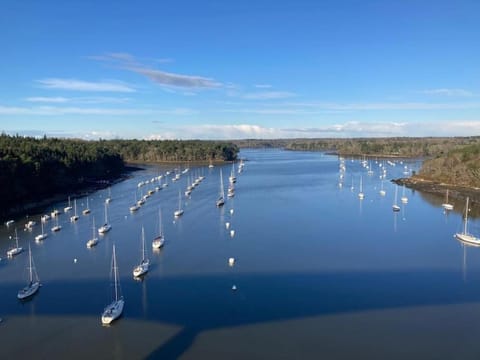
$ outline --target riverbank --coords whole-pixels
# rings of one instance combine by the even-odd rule
[[[420,191],[425,192],[436,194],[444,196],[447,190],[449,190],[449,197],[455,199],[461,199],[463,200],[467,197],[476,202],[480,202],[480,188],[473,187],[457,186],[453,184],[448,184],[436,182],[429,180],[423,179],[417,176],[407,178],[402,178],[391,180],[395,183],[399,185],[404,185],[409,188]]]
[[[11,219],[19,219],[23,217],[29,218],[29,213],[38,213],[46,209],[53,204],[64,201],[69,197],[72,199],[78,197],[82,197],[99,190],[105,189],[112,185],[125,180],[131,177],[131,173],[137,171],[144,169],[134,164],[126,164],[120,177],[114,179],[86,182],[84,186],[68,193],[64,192],[57,193],[38,201],[26,203],[11,209],[6,217],[1,222],[3,223]]]

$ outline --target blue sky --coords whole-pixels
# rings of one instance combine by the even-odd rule
[[[155,0],[127,1],[96,1],[4,0],[0,14],[0,41],[3,49],[0,58],[0,131],[27,135],[96,138],[189,138],[214,139],[310,137],[410,136],[480,135],[480,0],[380,0],[210,1]]]

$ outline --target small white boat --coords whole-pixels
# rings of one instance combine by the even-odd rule
[[[86,202],[87,204],[86,203],[86,207],[82,212],[82,214],[85,215],[89,214],[91,211],[89,207],[89,200],[87,196]]]
[[[233,184],[234,183],[236,182],[235,169],[235,164],[236,163],[232,162],[232,169],[231,174],[229,178],[229,182]]]
[[[459,240],[463,242],[475,245],[480,245],[480,238],[468,233],[468,214],[469,210],[468,206],[469,202],[469,197],[467,197],[466,202],[464,218],[463,223],[464,221],[463,232],[461,233],[456,233],[454,236]]]
[[[59,210],[56,209],[51,212],[51,216],[52,218],[56,217],[60,214]]]
[[[7,221],[6,221],[5,225],[8,227],[14,224],[15,221],[13,220],[9,220]]]
[[[217,200],[216,201],[216,206],[219,207],[223,206],[225,204],[224,195],[224,191],[223,178],[222,171],[220,168],[220,187],[219,196]]]
[[[71,200],[70,202],[70,197],[68,197],[68,206],[64,208],[64,211],[65,213],[70,211],[71,209],[72,211]]]
[[[179,196],[178,209],[174,211],[174,216],[177,217],[182,216],[184,212],[183,208],[182,210],[181,201],[181,196],[180,189],[178,193]]]
[[[401,211],[400,210],[400,206],[398,206],[397,202],[398,190],[398,186],[395,186],[395,194],[394,201],[392,206],[392,210],[395,212]]]
[[[77,210],[76,199],[74,199],[74,215],[70,217],[70,221],[72,222],[76,222],[79,218],[79,216],[77,214]]]
[[[152,242],[152,245],[153,249],[160,249],[164,244],[165,240],[163,232],[163,228],[162,219],[161,209],[159,209],[159,235],[154,238]]]
[[[108,204],[112,201],[111,194],[111,189],[109,186],[108,191],[108,195],[106,199],[105,198],[105,203]]]
[[[17,255],[23,252],[23,248],[19,246],[19,241],[18,243],[19,238],[18,237],[17,230],[15,227],[15,235],[14,240],[15,238],[16,245],[15,247],[8,250],[7,252],[7,256],[11,258],[12,257]]]
[[[360,190],[358,194],[358,196],[360,200],[363,200],[365,196],[363,192],[363,188],[362,184],[363,180],[361,176],[360,178]]]
[[[29,262],[28,264],[29,276],[27,285],[25,287],[18,291],[17,296],[18,300],[23,300],[35,294],[38,290],[40,286],[38,275],[35,268],[31,252],[30,244],[29,246]]]
[[[87,248],[90,248],[97,245],[99,241],[99,240],[96,236],[95,218],[93,216],[92,221],[92,238],[88,240],[86,244]]]
[[[104,310],[102,314],[101,319],[103,325],[108,325],[116,319],[121,316],[124,306],[124,300],[122,295],[121,297],[121,291],[119,281],[118,271],[118,267],[116,261],[115,245],[113,245],[112,266],[114,277],[114,296],[113,300]]]
[[[105,203],[105,207],[104,211],[105,221],[103,225],[98,229],[99,234],[104,234],[111,230],[112,226],[108,222],[107,204],[108,203]]]
[[[401,202],[404,204],[408,203],[408,198],[405,194],[405,185],[403,185],[402,193]]]
[[[136,266],[133,270],[133,276],[138,277],[139,277],[147,273],[149,269],[149,261],[146,255],[144,229],[142,225],[142,259],[140,264]]]
[[[56,225],[51,228],[52,232],[56,232],[60,231],[62,227],[59,225],[58,221],[58,217],[55,217]]]
[[[41,221],[44,222],[48,222],[46,221],[50,220],[50,215],[46,214],[45,214],[41,216]]]
[[[46,233],[44,233],[44,225],[42,221],[41,224],[41,230],[42,230],[41,234],[40,234],[36,236],[35,235],[35,240],[38,242],[43,240],[47,238],[48,236],[48,234]]]
[[[446,198],[445,203],[442,204],[443,209],[447,210],[448,211],[453,210],[453,204],[450,204],[448,200],[449,191],[447,188],[446,194]]]
[[[35,225],[36,225],[36,221],[31,220],[29,221],[25,224],[25,228],[28,230],[32,230]]]

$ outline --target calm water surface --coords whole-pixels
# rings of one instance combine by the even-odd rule
[[[243,150],[241,156],[247,159],[244,172],[237,175],[236,196],[219,209],[214,205],[220,188],[220,169],[227,185],[232,165],[212,168],[193,167],[176,182],[168,181],[169,186],[151,196],[139,211],[132,214],[129,209],[136,197],[157,185],[152,183],[138,189],[138,183],[164,173],[168,168],[151,166],[111,188],[112,203],[107,207],[113,228],[92,250],[85,247],[92,234],[92,217],[99,226],[103,221],[106,189],[89,195],[90,215],[80,215],[87,198],[76,199],[80,220],[73,225],[66,214],[60,215],[61,232],[51,234],[52,220],[47,223],[48,238],[39,244],[33,238],[41,231],[38,224],[31,232],[22,230],[27,218],[16,220],[21,246],[26,248],[30,241],[36,267],[43,285],[38,294],[26,303],[18,301],[15,294],[25,284],[27,252],[8,260],[5,253],[12,244],[13,227],[0,229],[0,307],[0,358],[73,358],[251,359],[350,359],[356,355],[365,358],[478,359],[480,348],[476,334],[480,333],[480,248],[462,247],[452,236],[460,230],[463,204],[455,203],[456,212],[444,214],[441,208],[442,199],[406,190],[407,202],[398,213],[391,212],[395,187],[388,180],[403,176],[404,166],[418,171],[419,162],[390,165],[383,186],[387,193],[380,197],[379,164],[372,160],[373,176],[356,160],[346,159],[344,179],[340,179],[338,157],[317,153],[289,152],[278,150]],[[123,316],[110,327],[101,327],[99,314],[110,301],[110,264],[112,244],[116,244],[122,291],[126,302]],[[141,259],[141,226],[145,228],[148,255],[153,265],[143,281],[133,280],[132,269]],[[166,244],[159,252],[152,252],[151,242],[158,229],[158,211],[161,206]],[[189,176],[205,174],[206,178],[187,199],[184,194]],[[185,214],[174,220],[180,188]],[[357,197],[361,177],[365,200]],[[44,210],[63,209],[67,204],[63,202]],[[228,266],[229,257],[237,259],[233,267]],[[29,215],[39,223],[40,214]],[[472,219],[472,231],[476,231],[476,220]]]

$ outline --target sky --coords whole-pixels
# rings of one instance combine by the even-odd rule
[[[98,139],[207,139],[426,136],[459,136],[480,135],[480,0],[251,0],[232,1],[142,0],[136,1],[114,0],[3,0],[0,17],[0,131],[10,134]]]

